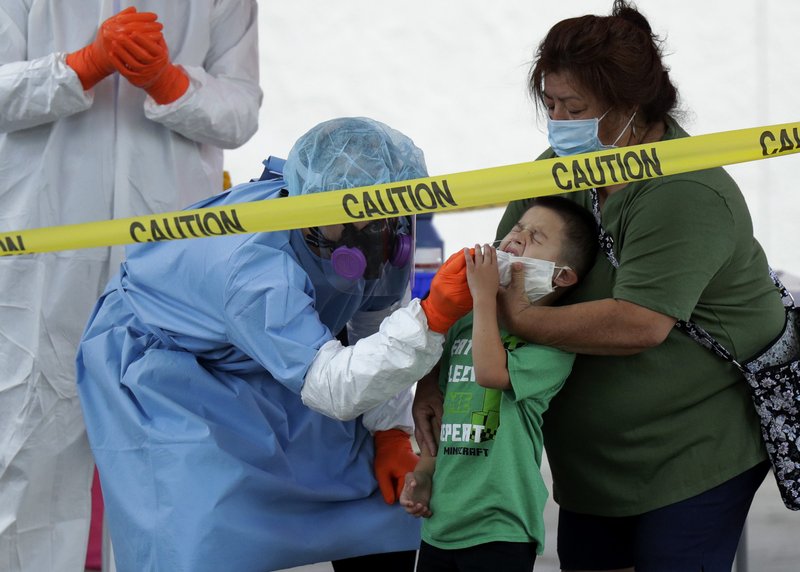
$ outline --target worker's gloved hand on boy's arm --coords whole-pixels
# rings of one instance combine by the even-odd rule
[[[84,90],[88,90],[105,77],[113,73],[116,69],[109,53],[109,47],[114,38],[128,34],[135,28],[139,33],[152,34],[160,34],[163,27],[161,23],[156,22],[157,15],[145,12],[140,13],[133,7],[129,7],[104,21],[98,28],[94,41],[83,48],[66,55],[66,62],[78,75]]]
[[[374,436],[375,453],[374,466],[374,473],[384,499],[387,504],[393,504],[398,501],[405,484],[405,477],[407,473],[414,470],[419,459],[413,451],[411,446],[410,435],[400,429],[391,429],[383,431],[375,431]]]
[[[473,302],[466,276],[466,264],[465,251],[459,251],[452,255],[448,259],[437,272],[432,281],[430,291],[426,298],[421,301],[421,306],[428,320],[428,326],[430,330],[444,334],[459,319],[472,310]]]
[[[128,28],[127,33],[115,35],[110,44],[109,57],[116,70],[132,84],[144,90],[159,104],[164,105],[175,101],[185,93],[189,85],[189,78],[183,70],[171,62],[166,42],[160,31],[155,35],[146,26]]]

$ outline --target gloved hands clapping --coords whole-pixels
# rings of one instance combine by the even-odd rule
[[[465,315],[472,309],[473,301],[466,277],[466,264],[465,251],[459,251],[452,255],[448,259],[437,272],[432,281],[430,291],[427,297],[421,302],[421,306],[426,315],[430,330],[445,334],[452,324]]]
[[[399,499],[404,487],[406,474],[414,470],[418,461],[418,456],[413,452],[409,435],[400,429],[392,429],[384,431],[376,431],[374,435],[375,454],[374,467],[375,476],[384,499],[387,504],[394,504]]]
[[[115,35],[110,44],[109,57],[115,68],[132,84],[143,89],[158,103],[163,105],[175,101],[185,93],[189,85],[188,76],[181,68],[171,63],[166,42],[160,31],[154,35],[147,27],[143,26],[129,26],[125,33]]]
[[[94,41],[83,48],[67,55],[66,62],[78,75],[84,90],[88,90],[101,80],[115,71],[115,66],[110,56],[109,49],[112,38],[129,33],[134,27],[140,34],[160,34],[163,26],[156,21],[157,15],[150,13],[138,13],[134,7],[129,7],[104,21],[99,27]]]

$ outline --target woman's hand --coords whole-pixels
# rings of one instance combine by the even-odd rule
[[[511,268],[511,278],[509,284],[504,287],[499,287],[497,298],[497,309],[499,322],[503,328],[513,333],[517,331],[516,325],[519,318],[526,310],[532,306],[525,291],[524,282],[524,268],[521,263],[515,262]]]
[[[593,355],[634,355],[663,343],[676,323],[676,318],[655,311],[631,302],[610,298],[552,307],[533,305],[528,301],[524,289],[524,272],[520,265],[515,263],[512,267],[512,277],[508,286],[499,288],[497,311],[502,327],[511,333],[530,342],[559,348],[570,352]]]

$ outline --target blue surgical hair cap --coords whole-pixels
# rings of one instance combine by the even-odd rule
[[[369,186],[428,176],[423,153],[409,137],[375,120],[361,117],[347,117],[334,119],[320,123],[299,138],[290,151],[283,172],[290,196],[294,196],[364,186]]]

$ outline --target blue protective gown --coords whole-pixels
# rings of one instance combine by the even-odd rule
[[[360,288],[348,295],[330,287],[312,261],[299,230],[134,245],[128,249],[128,258],[97,304],[82,339],[77,360],[79,394],[106,501],[108,522],[119,572],[170,571],[265,571],[377,552],[417,549],[420,525],[398,505],[385,505],[373,474],[373,438],[358,419],[347,422],[334,420],[305,408],[299,396],[306,370],[320,347],[342,329],[355,312],[376,302]],[[249,183],[194,206],[199,207],[274,198],[283,181]]]

